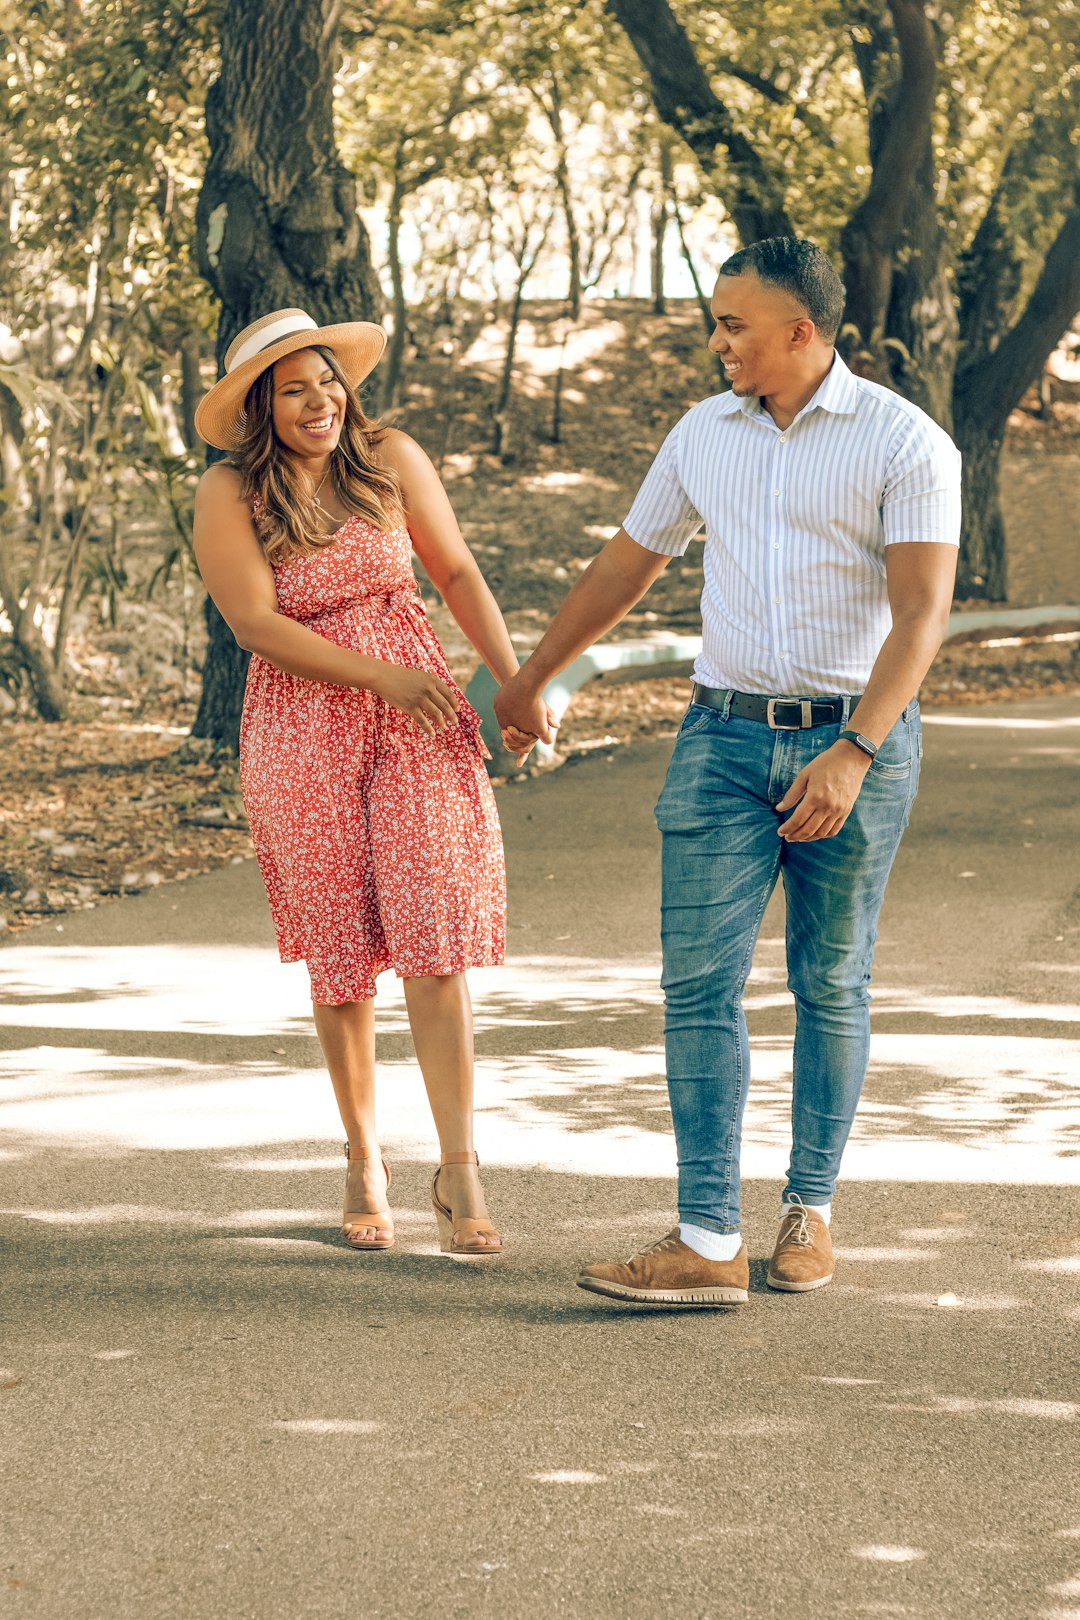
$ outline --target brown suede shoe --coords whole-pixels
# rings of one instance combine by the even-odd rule
[[[668,1306],[724,1308],[748,1302],[749,1268],[745,1244],[732,1261],[718,1262],[705,1259],[680,1240],[678,1226],[665,1237],[623,1263],[595,1263],[584,1267],[577,1281],[579,1287],[624,1302]]]
[[[794,1198],[781,1222],[776,1244],[767,1272],[767,1284],[775,1289],[793,1292],[809,1291],[822,1287],[832,1280],[834,1273],[834,1256],[828,1227],[823,1219]]]

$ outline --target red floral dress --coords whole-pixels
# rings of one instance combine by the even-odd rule
[[[400,977],[443,975],[502,962],[505,948],[505,878],[500,830],[476,712],[461,696],[457,723],[431,738],[411,718],[370,692],[297,677],[254,655],[249,665],[240,740],[243,796],[278,938],[281,961],[308,963],[313,1002],[332,1005],[371,998],[377,974],[392,967]],[[279,611],[334,642],[374,658],[432,672],[457,691],[412,573],[410,536],[404,526],[388,533],[353,515],[324,548],[274,568]]]

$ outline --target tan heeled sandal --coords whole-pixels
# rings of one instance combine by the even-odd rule
[[[389,1209],[374,1211],[353,1211],[348,1208],[349,1189],[347,1165],[346,1188],[346,1203],[342,1219],[342,1234],[348,1246],[354,1249],[368,1251],[389,1249],[395,1241],[392,1216]],[[346,1227],[358,1228],[390,1228],[389,1238],[354,1238]],[[370,1162],[365,1160],[351,1160],[349,1144],[346,1140],[344,1147],[345,1159],[351,1163]],[[386,1161],[382,1160],[388,1190],[391,1180],[391,1173]]]
[[[439,1172],[437,1168],[432,1184],[431,1199],[439,1230],[441,1252],[462,1256],[478,1257],[502,1254],[502,1239],[489,1218],[455,1218],[451,1209],[444,1205],[438,1195],[437,1186]],[[475,1152],[459,1152],[443,1155],[439,1168],[452,1164],[475,1164],[479,1170],[479,1159]],[[495,1238],[496,1242],[482,1244],[476,1241],[481,1237]]]

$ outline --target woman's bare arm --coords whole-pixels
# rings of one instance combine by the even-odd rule
[[[202,475],[196,496],[194,538],[197,563],[207,589],[240,646],[253,652],[279,668],[303,678],[342,686],[369,689],[412,716],[428,735],[455,719],[458,697],[440,678],[421,670],[407,669],[343,648],[279,612],[272,571],[259,542],[248,507],[240,494],[240,476],[234,469],[219,463]]]
[[[406,504],[406,518],[414,549],[454,618],[500,686],[517,673],[518,661],[499,607],[463,537],[440,477],[424,450],[404,432],[391,429],[380,444],[380,458],[398,474]]]

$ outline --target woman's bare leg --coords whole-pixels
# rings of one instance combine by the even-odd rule
[[[473,1029],[471,1003],[464,973],[404,979],[405,997],[415,1050],[428,1095],[442,1154],[473,1151]],[[439,1196],[459,1218],[483,1219],[488,1215],[475,1164],[443,1166],[439,1174]],[[489,1246],[498,1247],[498,1239],[489,1239]]]
[[[313,1004],[316,1029],[330,1075],[350,1150],[346,1207],[359,1211],[385,1208],[386,1190],[375,1120],[375,1044],[374,1003],[373,999],[336,1005]],[[392,1226],[351,1226],[352,1237],[372,1239],[392,1236]]]

